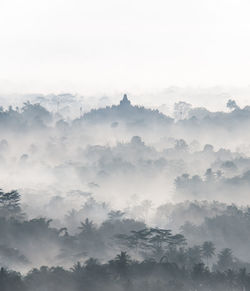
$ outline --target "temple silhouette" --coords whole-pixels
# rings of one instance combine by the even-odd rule
[[[148,109],[142,106],[132,105],[130,100],[128,98],[127,94],[124,94],[123,97],[117,105],[107,106],[104,108],[92,109],[91,111],[84,114],[81,119],[84,123],[84,121],[103,124],[104,123],[117,124],[122,122],[130,126],[138,126],[142,127],[148,124],[152,125],[154,123],[160,124],[165,126],[171,124],[173,121],[173,119],[164,115],[157,110]]]
[[[124,94],[123,98],[120,102],[120,106],[130,106],[131,104],[130,100],[128,99],[127,94]]]

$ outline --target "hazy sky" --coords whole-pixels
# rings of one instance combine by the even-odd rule
[[[111,92],[117,91],[162,89],[172,85],[181,86],[210,86],[219,85],[246,86],[250,84],[250,0],[124,0],[0,0],[0,92],[51,92],[70,91],[82,93]]]

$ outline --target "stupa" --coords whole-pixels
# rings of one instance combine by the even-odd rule
[[[130,100],[127,98],[127,94],[124,94],[123,98],[120,102],[120,106],[130,106],[131,104]]]

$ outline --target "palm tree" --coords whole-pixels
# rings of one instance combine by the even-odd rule
[[[127,252],[123,251],[120,251],[122,252],[115,257],[115,261],[123,265],[128,265],[128,264],[130,261],[131,260],[129,254],[128,256]]]
[[[82,273],[84,270],[84,265],[82,265],[79,261],[75,264],[74,264],[72,268],[69,269],[75,273]]]
[[[119,210],[117,211],[113,211],[113,210],[108,213],[109,220],[121,220],[125,213],[126,212],[123,212]]]
[[[116,256],[113,262],[115,262],[114,263],[116,270],[120,276],[120,277],[125,276],[127,275],[129,264],[131,263],[131,259],[127,252],[121,251],[121,253]]]
[[[86,218],[84,222],[81,222],[81,226],[78,228],[81,230],[81,234],[92,234],[95,229],[94,224],[92,221],[87,218]]]
[[[233,267],[233,259],[232,250],[228,248],[224,248],[218,255],[218,261],[217,265],[219,270],[223,271],[227,271],[226,270]]]
[[[215,247],[213,243],[214,242],[208,241],[207,241],[203,243],[202,248],[202,256],[206,259],[207,263],[207,267],[208,265],[208,260],[214,256],[215,254]]]

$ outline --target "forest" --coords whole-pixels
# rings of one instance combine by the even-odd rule
[[[75,235],[69,233],[66,227],[59,229],[51,226],[51,220],[45,218],[29,219],[20,206],[20,194],[16,191],[6,192],[0,191],[0,256],[2,266],[0,272],[0,284],[1,290],[119,290],[151,290],[155,289],[164,290],[250,290],[250,263],[244,262],[237,258],[231,248],[224,248],[218,251],[213,241],[205,241],[198,245],[190,245],[183,233],[188,232],[197,232],[196,228],[190,224],[182,226],[182,233],[174,233],[169,229],[148,226],[142,222],[132,219],[124,218],[125,212],[112,210],[108,214],[108,218],[98,226],[92,221],[87,218],[81,222]],[[243,211],[234,206],[226,207],[222,216],[225,221],[237,218],[245,221],[244,230],[248,230],[250,226],[250,209]],[[24,274],[10,269],[9,266],[22,270],[28,270],[34,258],[52,256],[56,254],[56,248],[59,253],[49,262],[58,262],[57,266],[46,266],[34,267]]]
[[[185,290],[189,291],[204,290],[250,290],[250,201],[249,197],[250,181],[250,147],[249,138],[250,106],[241,108],[232,98],[226,103],[224,111],[212,112],[205,108],[197,108],[183,101],[175,104],[170,117],[156,109],[133,104],[125,94],[118,104],[97,107],[86,111],[70,94],[49,96],[35,96],[21,105],[1,107],[0,116],[0,290],[50,291],[107,290]],[[72,114],[73,107],[80,112]]]

